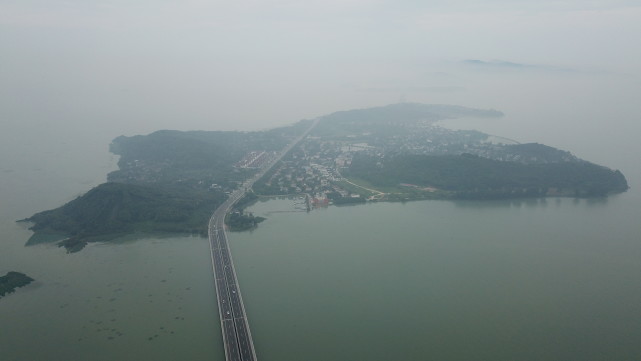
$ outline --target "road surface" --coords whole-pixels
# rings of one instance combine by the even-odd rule
[[[232,208],[236,202],[242,198],[252,185],[276,164],[286,154],[297,144],[306,137],[309,133],[318,123],[320,119],[316,118],[307,130],[282,150],[276,158],[264,167],[255,175],[243,183],[236,191],[232,193],[226,201],[216,209],[209,220],[208,231],[214,277],[225,352],[227,361],[253,361],[257,359],[245,310],[228,242],[224,224],[225,216]]]

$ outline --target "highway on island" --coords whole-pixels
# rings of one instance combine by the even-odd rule
[[[243,183],[237,190],[230,194],[228,199],[214,211],[209,221],[208,231],[212,262],[225,354],[227,361],[252,361],[257,360],[249,325],[229,247],[224,223],[226,214],[230,211],[236,202],[241,199],[257,180],[263,176],[311,131],[321,119],[317,117],[306,131],[287,146],[268,164],[255,175]]]

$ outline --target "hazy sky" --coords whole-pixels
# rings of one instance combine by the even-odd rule
[[[67,125],[103,130],[112,135],[149,132],[161,128],[186,129],[261,129],[339,110],[394,103],[402,100],[432,103],[449,103],[513,111],[524,109],[564,78],[565,89],[587,90],[609,84],[627,94],[638,95],[641,84],[641,1],[602,1],[492,0],[380,1],[350,0],[273,1],[127,0],[96,1],[86,0],[0,0],[0,122],[7,126],[25,121],[49,127]],[[509,100],[515,87],[531,89],[519,99]]]

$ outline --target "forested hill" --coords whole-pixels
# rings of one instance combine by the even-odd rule
[[[131,232],[176,232],[206,234],[208,219],[219,204],[224,201],[224,194],[212,191],[199,191],[187,188],[179,189],[169,189],[110,182],[99,185],[80,197],[58,208],[35,214],[26,220],[35,223],[31,229],[37,234],[30,242],[36,242],[39,233],[50,234],[63,234],[69,236],[62,244],[70,251],[79,251],[88,241],[101,240],[109,240]]]
[[[125,234],[136,233],[171,232],[206,235],[208,220],[213,212],[241,182],[256,172],[256,168],[245,168],[235,165],[250,151],[274,152],[280,150],[309,126],[309,121],[301,121],[294,125],[260,132],[183,131],[163,130],[146,135],[128,137],[122,136],[114,139],[110,147],[112,152],[120,156],[119,169],[107,175],[109,182],[99,185],[80,197],[58,208],[38,213],[25,220],[35,222],[31,229],[35,232],[26,245],[65,239],[60,244],[72,252],[79,251],[90,241],[109,241]]]
[[[120,156],[117,170],[108,175],[109,180],[115,182],[141,184],[188,185],[199,189],[198,184],[208,186],[214,183],[231,188],[235,187],[235,182],[246,178],[251,171],[235,168],[234,164],[243,158],[248,152],[258,150],[270,152],[280,150],[308,126],[307,122],[302,121],[294,125],[265,131],[249,132],[225,131],[189,131],[161,130],[150,134],[129,137],[121,136],[114,139],[110,146],[110,151]]]
[[[382,159],[366,155],[355,156],[349,169],[343,173],[348,176],[363,179],[376,186],[390,187],[405,183],[423,187],[432,187],[446,192],[448,196],[455,198],[493,198],[559,195],[587,197],[626,191],[629,187],[622,172],[584,161],[548,163],[525,163],[493,160],[469,154],[458,155],[435,156],[423,155],[401,155]]]

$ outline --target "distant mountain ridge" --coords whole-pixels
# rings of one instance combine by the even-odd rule
[[[338,121],[366,119],[371,122],[390,121],[418,121],[422,120],[433,121],[466,116],[483,118],[488,117],[501,117],[505,115],[501,112],[493,109],[487,109],[487,110],[470,108],[456,105],[433,104],[413,103],[398,103],[385,106],[334,112],[323,117],[323,121]]]

